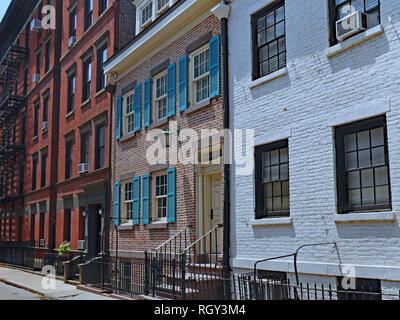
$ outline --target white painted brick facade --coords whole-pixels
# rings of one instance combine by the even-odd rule
[[[339,262],[355,266],[358,277],[381,279],[382,290],[398,293],[400,286],[400,160],[400,2],[396,0],[381,0],[381,20],[384,32],[376,37],[330,58],[325,55],[329,46],[328,1],[311,1],[285,0],[286,18],[287,74],[281,77],[251,89],[251,13],[270,2],[257,0],[236,0],[231,2],[231,13],[229,19],[229,55],[231,96],[231,128],[254,129],[256,140],[267,140],[278,132],[290,132],[289,142],[290,168],[290,208],[293,224],[288,226],[254,227],[255,207],[254,175],[242,176],[235,174],[239,166],[232,165],[232,178],[231,261],[233,269],[239,272],[252,268],[255,260],[292,253],[302,244],[337,241],[339,254],[332,246],[306,248],[298,255],[300,278],[329,276],[333,284],[340,273]],[[333,220],[337,213],[334,130],[332,125],[364,118],[385,113],[387,118],[392,204],[393,211],[396,217],[395,222],[338,224]],[[263,269],[290,272],[294,271],[292,259],[261,264]]]

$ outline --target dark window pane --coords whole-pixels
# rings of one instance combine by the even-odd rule
[[[351,189],[360,188],[360,178],[359,171],[348,172],[348,187]]]
[[[357,154],[356,152],[346,153],[346,169],[354,169],[358,167],[357,164]]]
[[[373,169],[368,169],[366,170],[362,170],[361,173],[361,177],[362,187],[369,187],[374,186],[374,180]]]
[[[359,132],[357,135],[358,149],[365,149],[370,147],[369,133],[369,129],[368,131]]]
[[[388,178],[387,167],[380,167],[375,169],[375,184],[379,186],[380,185],[387,185],[388,183]]]
[[[385,164],[385,154],[384,147],[378,147],[372,149],[372,164],[375,165]]]
[[[361,168],[365,167],[369,167],[371,164],[370,154],[370,150],[368,148],[367,150],[363,150],[358,152],[358,159],[359,167]]]
[[[385,203],[389,203],[389,191],[388,186],[380,186],[376,188],[376,203],[379,204]]]
[[[384,144],[384,129],[381,127],[382,128],[378,128],[371,130],[371,143],[372,147],[385,145]]]
[[[345,151],[347,152],[351,151],[355,151],[357,149],[356,140],[356,135],[354,134],[349,135],[345,136]]]

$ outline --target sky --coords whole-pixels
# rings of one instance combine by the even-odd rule
[[[2,19],[11,1],[12,0],[0,0],[1,4],[0,5],[0,20]]]

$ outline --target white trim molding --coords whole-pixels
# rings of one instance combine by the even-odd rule
[[[268,227],[285,226],[289,226],[293,224],[293,218],[291,217],[281,217],[279,218],[271,218],[259,219],[255,219],[251,220],[251,225],[252,223],[253,228],[264,227]]]
[[[396,216],[395,212],[389,211],[391,212],[369,212],[361,213],[339,214],[335,214],[334,219],[335,223],[340,224],[366,223],[394,223],[396,220]]]
[[[255,137],[254,144],[254,146],[258,146],[262,145],[267,144],[281,140],[287,139],[291,137],[292,133],[292,129],[289,127],[285,128],[281,129],[275,130],[272,132],[265,134],[264,135]]]

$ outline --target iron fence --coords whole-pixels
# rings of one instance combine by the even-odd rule
[[[32,243],[22,242],[20,243],[0,243],[0,262],[7,264],[14,265],[18,265],[23,267],[34,268],[35,266],[35,251]]]

